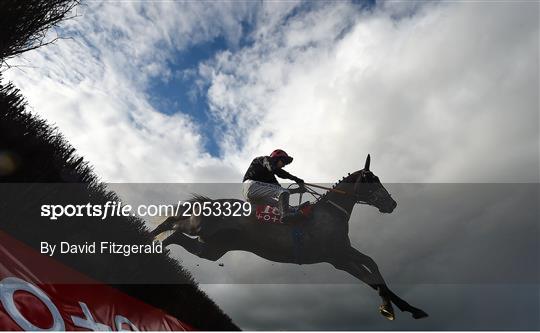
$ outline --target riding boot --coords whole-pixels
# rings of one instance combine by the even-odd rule
[[[300,211],[298,210],[293,210],[289,205],[289,194],[288,192],[284,192],[279,196],[279,200],[278,202],[279,208],[281,215],[282,222],[285,222],[289,220],[297,218],[302,215]]]

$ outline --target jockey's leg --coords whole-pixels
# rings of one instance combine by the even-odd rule
[[[273,204],[277,203],[283,220],[294,218],[303,215],[297,210],[291,210],[289,203],[289,197],[290,195],[288,190],[276,184],[267,183],[255,181],[246,181],[244,184],[244,195],[249,202],[257,202],[259,203],[264,202],[268,204]]]
[[[295,218],[302,215],[300,211],[296,209],[294,210],[290,208],[289,201],[289,191],[285,191],[280,194],[278,202],[279,206],[279,209],[283,220],[294,218]]]
[[[276,205],[279,197],[283,192],[287,192],[287,190],[278,185],[256,181],[247,180],[244,184],[243,193],[246,201],[253,203],[261,204]]]

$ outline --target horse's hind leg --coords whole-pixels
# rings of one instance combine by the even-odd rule
[[[151,234],[154,238],[166,231],[173,230],[174,228],[175,223],[179,220],[179,218],[175,216],[171,216],[166,219],[153,230],[152,229]]]
[[[172,244],[176,244],[181,246],[189,252],[197,256],[211,261],[215,261],[219,259],[224,253],[224,252],[214,248],[206,243],[203,242],[198,239],[195,239],[187,236],[181,232],[175,232],[164,240],[162,243],[163,247],[167,247],[167,246]]]
[[[197,235],[200,230],[201,220],[199,216],[191,216],[187,217],[181,216],[170,216],[155,229],[150,233],[155,237],[156,237],[163,232],[168,231],[179,231],[191,235]]]
[[[166,247],[172,244],[176,244],[181,246],[194,255],[198,255],[202,252],[204,244],[197,239],[192,238],[187,236],[180,232],[176,232],[171,235],[163,240],[162,243],[163,247]]]

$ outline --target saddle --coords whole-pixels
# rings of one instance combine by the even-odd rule
[[[258,222],[261,223],[267,223],[286,224],[281,218],[281,214],[277,206],[269,205],[256,205],[255,215]],[[305,202],[297,206],[291,206],[291,209],[295,209],[300,210],[301,214],[297,220],[303,220],[311,216],[312,210],[312,206],[311,202]]]

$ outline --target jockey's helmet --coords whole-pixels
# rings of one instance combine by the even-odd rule
[[[286,152],[280,149],[275,149],[270,155],[270,157],[276,160],[282,160],[285,165],[289,164],[293,161],[293,157],[289,156]]]

